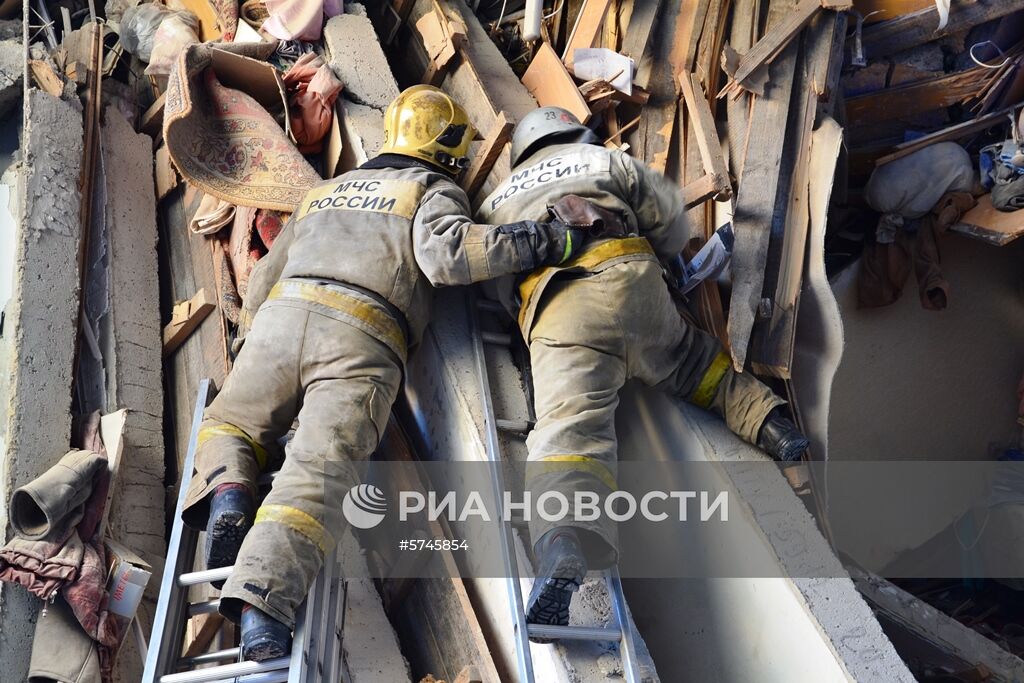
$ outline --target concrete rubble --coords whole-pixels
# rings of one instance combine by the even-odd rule
[[[942,3],[889,0],[600,0],[541,1],[539,39],[526,41],[536,4],[425,0],[346,3],[341,14],[310,19],[300,40],[270,45],[258,4],[243,6],[237,36],[226,36],[220,1],[184,0],[180,9],[197,15],[197,30],[162,67],[153,55],[170,42],[139,46],[124,15],[136,0],[111,0],[96,19],[43,2],[54,20],[40,29],[34,7],[26,47],[17,7],[0,21],[0,122],[22,117],[22,144],[0,181],[0,202],[9,197],[12,229],[0,211],[0,541],[13,539],[6,506],[14,489],[38,476],[78,442],[86,415],[124,410],[123,455],[111,490],[107,536],[154,567],[130,632],[120,650],[112,681],[153,683],[188,662],[153,671],[154,623],[185,459],[193,447],[193,404],[203,379],[222,388],[237,350],[249,280],[309,184],[360,166],[384,145],[384,111],[405,87],[429,81],[460,102],[478,134],[460,182],[475,207],[511,171],[511,131],[537,105],[567,108],[595,132],[601,144],[645,162],[678,186],[692,236],[684,261],[718,236],[730,264],[677,297],[686,320],[722,340],[733,367],[773,383],[810,439],[808,461],[1021,460],[1020,348],[1024,343],[1019,263],[1024,247],[1024,154],[1024,8],[1005,0],[953,3],[947,18]],[[706,463],[734,501],[729,526],[635,533],[621,540],[624,554],[654,547],[698,578],[625,578],[626,616],[642,681],[799,682],[1024,681],[1019,582],[1004,577],[919,579],[876,572],[836,542],[827,486],[807,463],[780,472],[707,412],[630,383],[620,394],[616,417],[620,462]],[[405,578],[412,556],[357,532],[343,535],[339,552],[353,572],[306,611],[306,661],[354,683],[517,683],[520,658],[506,577],[478,576],[468,556],[438,553],[445,578]],[[432,322],[412,357],[376,459],[478,464],[487,461],[496,421],[499,456],[512,464],[528,457],[524,434],[535,419],[528,350],[503,308],[468,306],[495,293],[488,283],[437,291]],[[538,683],[601,683],[625,680],[629,652],[619,642],[566,640],[528,646]],[[918,198],[936,186],[935,166],[897,178],[922,187],[871,189],[874,173],[940,143],[956,146],[973,181],[953,184],[924,212],[882,203],[878,195]],[[187,592],[194,607],[168,651],[228,662],[239,632],[216,612],[218,591],[203,583]],[[12,584],[0,584],[0,680],[25,680],[40,602]],[[602,577],[591,573],[574,599],[569,619],[574,626],[617,628],[613,599]],[[282,77],[311,46],[342,84],[339,95],[318,99]],[[899,553],[912,553],[956,526],[972,510],[958,502],[897,533]],[[527,533],[510,524],[520,591],[530,592],[535,558]],[[462,519],[430,527],[495,552],[493,539]],[[759,560],[763,576],[720,576],[731,552]],[[858,519],[835,522],[848,535],[883,512],[866,508]],[[1003,517],[1024,519],[1019,502],[1001,500]],[[215,78],[185,78],[178,68],[197,65]],[[494,415],[486,412],[480,365],[488,377]],[[266,26],[300,35],[283,14]],[[331,123],[310,142],[300,136],[325,121]],[[673,491],[697,485],[663,477]],[[265,178],[271,163],[291,176]],[[205,566],[200,538],[194,566]]]

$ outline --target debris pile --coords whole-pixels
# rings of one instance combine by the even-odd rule
[[[20,22],[4,20],[14,4],[0,3],[0,119],[16,107],[27,84],[27,144],[55,144],[62,151],[24,172],[31,193],[52,180],[74,213],[52,220],[53,207],[27,208],[23,221],[47,239],[24,254],[27,263],[47,249],[61,253],[53,286],[76,293],[64,317],[77,321],[67,348],[56,345],[51,365],[75,369],[46,383],[74,396],[70,415],[130,410],[122,428],[126,447],[144,455],[124,463],[110,508],[110,533],[158,567],[164,539],[164,485],[174,493],[189,438],[194,396],[201,377],[220,385],[229,371],[251,273],[270,250],[309,187],[372,159],[383,142],[383,110],[402,88],[421,82],[439,86],[462,103],[479,135],[459,182],[477,204],[510,172],[509,144],[515,124],[537,106],[562,106],[595,131],[606,147],[624,150],[675,181],[689,213],[691,236],[678,275],[685,316],[723,341],[736,368],[776,381],[811,422],[793,387],[800,302],[819,310],[831,296],[828,278],[858,260],[858,303],[865,308],[893,305],[914,271],[924,309],[942,311],[957,297],[957,282],[940,267],[952,233],[1000,248],[1024,234],[1024,12],[1011,0],[553,0],[392,0],[367,5],[315,0],[108,0],[105,8],[37,0],[26,18],[29,46],[20,45]],[[420,606],[443,591],[396,582],[384,585],[385,607],[372,589],[352,602],[377,618],[385,610],[404,638],[424,636],[402,600]],[[203,613],[188,620],[184,653],[197,655],[232,639],[220,616]],[[11,430],[7,443],[39,442],[32,462],[53,464],[55,451],[26,426]],[[497,678],[495,665],[476,633],[467,646],[483,679]],[[477,678],[447,674],[426,654],[411,669],[462,681]],[[463,584],[455,580],[443,597],[471,612]],[[153,584],[140,608],[144,631],[153,613]],[[30,329],[26,308],[12,309],[6,319]],[[47,469],[35,464],[17,472],[23,485]],[[128,681],[141,670],[135,653],[119,674]],[[810,426],[813,452],[824,449],[824,430]],[[135,518],[131,501],[160,500]],[[71,433],[69,414],[57,441]],[[359,652],[345,650],[353,671]]]

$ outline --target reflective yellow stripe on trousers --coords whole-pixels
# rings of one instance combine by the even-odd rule
[[[399,324],[387,313],[365,302],[336,290],[311,283],[284,280],[274,285],[267,299],[293,298],[321,304],[358,319],[376,331],[400,356],[404,360],[407,356],[407,350],[405,336]]]
[[[268,453],[265,448],[255,441],[252,437],[236,426],[225,423],[206,427],[200,430],[197,439],[197,447],[201,447],[206,442],[213,438],[222,437],[236,438],[241,440],[251,447],[254,452],[255,457],[260,468],[262,470],[266,467],[268,459]]]
[[[700,407],[705,409],[709,408],[726,373],[731,364],[730,356],[721,350],[713,360],[704,374],[690,401]]]
[[[550,272],[574,268],[592,269],[607,261],[618,257],[641,254],[654,254],[653,249],[645,237],[632,237],[628,238],[616,239],[605,242],[562,264],[538,269],[534,271],[523,280],[519,286],[521,305],[518,323],[523,324],[523,317],[530,306],[531,300],[542,279]]]
[[[554,472],[577,471],[585,472],[597,478],[612,490],[617,490],[617,485],[615,477],[609,468],[600,461],[589,456],[579,455],[562,454],[545,456],[536,461],[527,462],[528,479]]]
[[[326,555],[336,542],[333,537],[320,522],[306,512],[290,506],[272,505],[262,505],[257,512],[254,524],[270,522],[277,523],[292,529],[312,541]]]

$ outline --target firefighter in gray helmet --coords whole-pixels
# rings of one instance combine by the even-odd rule
[[[428,323],[432,285],[463,284],[558,263],[572,254],[567,227],[556,222],[519,222],[498,226],[473,223],[468,198],[453,178],[465,164],[474,132],[462,108],[437,88],[418,85],[403,92],[385,112],[385,141],[381,154],[358,168],[310,189],[267,255],[253,270],[243,312],[245,342],[221,391],[205,412],[195,458],[196,471],[186,495],[184,522],[205,532],[207,568],[235,566],[222,588],[220,611],[241,624],[242,657],[259,661],[287,653],[296,610],[339,535],[339,504],[355,481],[351,463],[368,457],[378,444],[400,385],[405,361]],[[262,472],[280,467],[268,496],[256,506],[257,481]],[[299,426],[283,450],[278,444],[297,418]]]
[[[613,421],[620,387],[631,377],[721,415],[732,431],[781,460],[798,460],[808,443],[784,413],[784,401],[750,374],[736,372],[717,339],[687,324],[679,314],[664,281],[662,264],[676,258],[689,238],[679,191],[659,174],[620,151],[603,148],[598,137],[564,109],[547,107],[530,112],[517,126],[512,141],[512,173],[483,201],[478,218],[487,222],[544,219],[568,201],[584,198],[606,217],[600,234],[589,228],[570,231],[574,254],[562,263],[541,267],[520,278],[506,277],[499,282],[499,294],[515,313],[530,351],[537,422],[528,439],[527,487],[535,500],[545,491],[559,491],[571,501],[580,489],[606,496],[616,489],[617,447]],[[617,561],[616,529],[608,520],[551,522],[534,515],[529,525],[538,562],[537,577],[528,602],[528,622],[567,625],[570,600],[588,569],[608,568]]]

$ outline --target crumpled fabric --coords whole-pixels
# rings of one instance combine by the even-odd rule
[[[905,220],[920,218],[928,214],[947,192],[970,192],[975,184],[975,170],[968,153],[958,144],[951,142],[943,142],[922,149],[907,156],[876,168],[873,172],[865,188],[864,199],[871,208],[882,214],[876,233],[876,241],[886,245],[894,242],[896,231],[902,227]]]
[[[343,0],[265,0],[264,4],[270,16],[263,22],[261,29],[279,40],[298,40],[313,42],[320,40],[325,19],[341,14],[343,10]]]
[[[864,308],[886,306],[898,300],[911,270],[915,272],[922,307],[928,310],[942,310],[947,307],[951,287],[942,273],[938,237],[960,219],[962,215],[977,203],[970,192],[950,192],[943,196],[928,214],[920,218],[907,221],[904,227],[917,228],[912,230],[904,229],[895,233],[892,242],[886,243],[875,241],[865,245],[858,277],[858,306]]]
[[[72,581],[76,578],[83,559],[84,546],[77,532],[71,528],[67,537],[55,542],[27,540],[16,536],[0,550],[0,581],[18,584],[40,599],[48,600],[65,584]]]
[[[232,223],[235,215],[235,205],[209,194],[204,194],[196,211],[189,223],[189,228],[194,234],[209,235],[217,233],[224,227]]]
[[[1007,183],[996,183],[991,190],[991,198],[993,207],[1000,211],[1009,212],[1015,211],[1024,207],[1024,175]]]
[[[283,79],[289,93],[289,115],[292,134],[300,151],[306,154],[319,152],[322,148],[322,141],[330,129],[334,114],[333,104],[344,85],[319,55],[311,52],[302,55],[284,75]]]
[[[260,209],[256,212],[255,227],[265,249],[261,250],[260,257],[266,254],[273,245],[283,228],[290,215],[290,213],[272,210]]]
[[[51,600],[57,591],[64,597],[84,632],[96,642],[102,680],[111,682],[115,653],[130,624],[130,620],[110,613],[108,607],[106,550],[99,531],[110,483],[105,454],[74,449],[38,478],[15,491],[9,506],[12,512],[12,527],[15,517],[24,520],[15,527],[18,535],[0,550],[0,580],[19,584],[43,599]],[[24,521],[40,517],[46,521],[42,524],[28,524]],[[27,538],[17,530],[25,529],[34,538]]]

